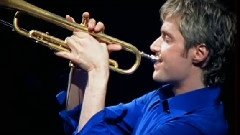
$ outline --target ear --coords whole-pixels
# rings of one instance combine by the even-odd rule
[[[203,43],[198,45],[195,47],[195,49],[193,59],[193,63],[195,64],[202,63],[207,57],[209,53],[209,52],[205,44]]]

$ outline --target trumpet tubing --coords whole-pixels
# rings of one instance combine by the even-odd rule
[[[70,51],[70,50],[63,40],[37,30],[23,31],[18,25],[18,20],[20,16],[20,13],[25,13],[30,15],[44,20],[69,30],[77,29],[84,32],[87,32],[99,41],[109,44],[110,43],[116,43],[121,45],[124,50],[132,53],[135,54],[135,62],[131,68],[127,69],[122,69],[118,67],[118,65],[117,61],[110,59],[109,60],[109,65],[110,69],[119,73],[124,74],[130,74],[134,72],[138,67],[140,65],[141,57],[145,57],[149,58],[153,57],[148,57],[148,55],[144,53],[139,51],[136,47],[131,44],[126,42],[110,36],[103,33],[99,33],[89,32],[85,21],[89,18],[83,18],[83,22],[79,24],[79,23],[72,22],[60,16],[43,9],[29,3],[23,0],[0,0],[0,5],[17,10],[13,20],[14,29],[20,34],[29,38],[36,40],[36,42],[44,45],[54,50],[59,51]]]

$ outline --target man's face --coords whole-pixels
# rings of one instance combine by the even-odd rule
[[[154,66],[153,79],[158,82],[174,82],[178,83],[182,82],[187,79],[190,74],[191,70],[192,62],[191,57],[189,57],[189,55],[191,56],[191,52],[192,50],[190,49],[186,56],[185,54],[184,47],[185,42],[184,38],[180,32],[179,27],[179,22],[177,21],[178,17],[167,17],[163,22],[161,29],[161,36],[154,41],[151,46],[150,49],[154,52],[159,56],[161,55],[161,56],[160,60],[155,63]]]

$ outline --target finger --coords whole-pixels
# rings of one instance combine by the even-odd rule
[[[70,21],[71,22],[75,23],[75,22],[74,18],[69,15],[66,15],[66,19]],[[72,27],[68,26],[67,25],[67,29],[71,31],[78,31],[77,28]]]
[[[54,52],[55,55],[66,59],[70,60],[74,59],[74,57],[71,53],[64,51],[57,51],[59,52]]]
[[[88,26],[88,30],[93,31],[96,25],[96,23],[95,19],[91,18],[92,19],[89,19],[87,26]]]
[[[74,18],[69,15],[66,15],[66,19],[72,22],[75,22]]]
[[[119,51],[122,50],[122,46],[118,44],[109,44],[107,47],[109,52],[115,51]]]
[[[88,12],[84,12],[82,15],[82,24],[86,26],[87,26],[87,25],[89,21],[90,14]]]
[[[89,12],[85,12],[82,14],[82,18],[89,18],[90,16]]]
[[[91,66],[88,65],[84,60],[85,59],[82,59],[80,55],[74,55],[74,54],[62,51],[58,52],[55,52],[55,55],[69,60],[74,64],[78,65],[79,67],[87,71],[91,70]]]
[[[72,37],[67,37],[65,40],[66,43],[69,47],[72,53],[78,52],[78,51],[82,50],[81,45],[82,45],[80,41],[79,42],[79,38],[74,35],[70,36]]]
[[[105,28],[105,26],[102,22],[98,22],[94,28],[94,31],[97,32],[104,32]]]

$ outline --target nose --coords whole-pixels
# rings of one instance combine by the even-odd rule
[[[153,52],[159,52],[161,49],[161,37],[157,38],[150,46],[150,50]]]

